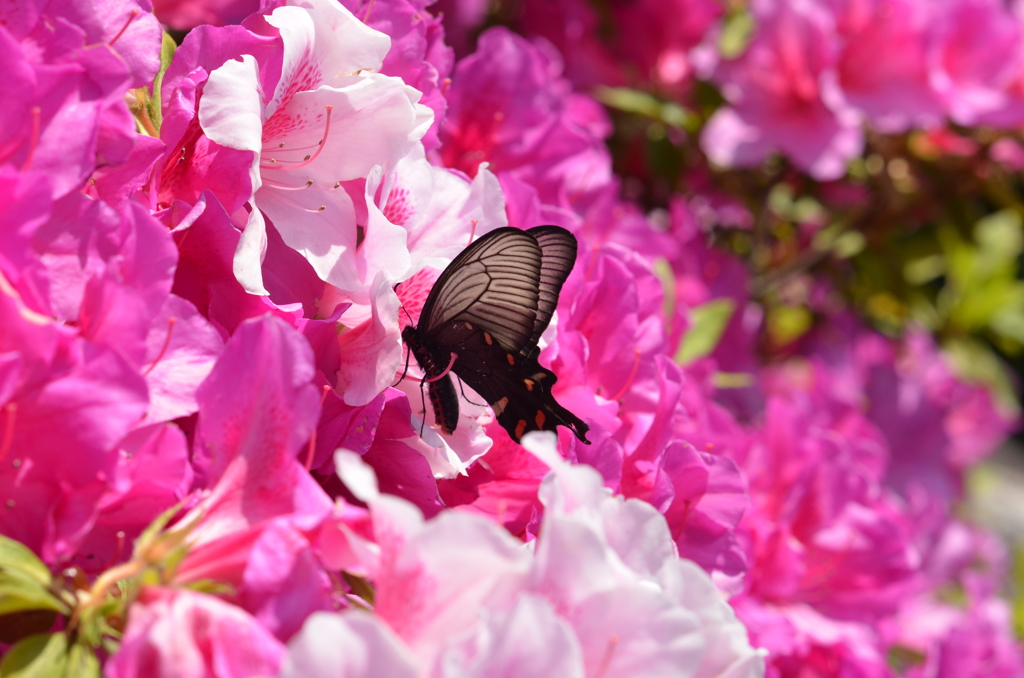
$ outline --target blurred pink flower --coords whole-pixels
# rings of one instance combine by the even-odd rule
[[[847,162],[861,153],[863,141],[859,117],[844,99],[836,73],[839,39],[831,15],[813,1],[781,2],[762,0],[753,5],[758,27],[751,43],[739,58],[719,63],[715,77],[729,106],[719,109],[708,122],[701,137],[701,147],[714,163],[727,167],[748,167],[761,164],[771,151],[780,151],[799,168],[819,180],[834,179],[845,175]]]
[[[930,29],[940,10],[938,5],[918,0],[837,0],[834,4],[838,32],[843,42],[836,66],[840,85],[847,100],[867,117],[874,128],[886,133],[898,133],[914,127],[930,127],[939,123],[945,111],[939,94],[933,89],[929,74]]]
[[[550,50],[545,51],[503,28],[493,28],[482,34],[476,53],[458,62],[448,95],[449,112],[440,134],[442,145],[439,155],[445,165],[475,176],[481,163],[486,162],[503,183],[505,176],[533,187],[542,203],[567,209],[604,187],[611,179],[609,155],[600,135],[594,135],[594,125],[607,130],[603,115],[592,110],[593,103],[581,95],[572,93],[568,82],[561,78],[561,64]],[[533,227],[535,223],[523,223],[522,227]]]

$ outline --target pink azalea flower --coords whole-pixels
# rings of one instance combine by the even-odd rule
[[[241,324],[229,341],[217,363],[197,394],[200,410],[193,455],[201,484],[208,488],[201,501],[176,523],[188,531],[189,551],[175,574],[175,583],[183,584],[209,578],[232,585],[234,602],[258,618],[264,627],[286,641],[312,611],[332,608],[331,584],[315,550],[321,527],[333,518],[330,500],[296,459],[296,454],[307,449],[319,412],[317,388],[313,384],[312,352],[304,339],[279,318],[266,317]],[[246,367],[254,364],[262,366],[257,375]]]
[[[569,83],[560,77],[561,65],[552,53],[547,53],[505,29],[495,28],[482,34],[476,54],[459,61],[448,96],[449,112],[441,131],[440,156],[445,165],[475,176],[481,162],[487,162],[500,179],[506,174],[535,188],[542,203],[569,209],[610,182],[610,164],[607,148],[590,127],[591,109],[573,102],[583,97],[569,93]]]
[[[285,653],[285,647],[245,612],[214,597],[189,591],[146,587],[132,606],[128,623],[119,651],[110,659],[105,668],[105,674],[115,678],[203,678],[209,676],[224,678],[245,678],[261,675],[276,675]]]
[[[725,167],[759,165],[774,149],[782,152],[799,168],[820,180],[835,179],[845,174],[847,162],[861,152],[863,140],[858,116],[844,100],[838,85],[836,72],[838,39],[831,16],[812,1],[780,2],[765,0],[754,5],[758,28],[752,42],[737,60],[721,63],[715,77],[730,105],[717,111],[708,122],[701,137],[701,147],[714,163]]]
[[[156,0],[153,4],[153,12],[160,21],[176,30],[185,31],[207,24],[217,26],[240,23],[249,15],[259,10],[261,4],[260,0]]]
[[[83,29],[62,18],[52,23],[33,11],[16,14],[11,27],[0,26],[0,45],[7,66],[6,95],[0,109],[0,162],[25,170],[32,169],[48,175],[53,197],[58,198],[79,189],[98,166],[114,164],[126,159],[131,150],[134,133],[133,120],[123,98],[132,82],[132,75],[124,60],[109,46],[102,44],[86,49],[87,35]]]
[[[415,103],[420,96],[397,79],[376,73],[389,46],[387,37],[366,27],[340,5],[318,1],[307,7],[280,7],[264,20],[280,33],[284,51],[281,62],[262,62],[248,54],[211,72],[199,104],[199,121],[207,137],[216,144],[250,153],[251,209],[236,252],[234,273],[250,293],[267,294],[261,269],[267,246],[265,215],[272,220],[287,245],[303,254],[322,279],[344,290],[360,289],[354,264],[357,243],[356,212],[342,182],[365,178],[375,165],[392,166],[419,140],[430,121],[429,110]],[[272,83],[266,81],[278,67],[281,75]]]
[[[684,91],[693,80],[695,67],[689,52],[703,41],[705,36],[719,21],[723,12],[722,6],[711,0],[677,0],[667,3],[656,0],[642,0],[641,2],[618,5],[613,9],[617,30],[616,52],[635,63],[642,77],[661,87],[678,92]],[[635,39],[642,34],[645,39]]]
[[[944,112],[942,102],[929,79],[929,30],[940,10],[934,5],[916,0],[842,0],[835,3],[837,30],[844,40],[837,65],[839,83],[848,101],[866,115],[874,127],[882,132],[897,133],[915,126],[935,126]]]
[[[382,62],[380,72],[386,75],[400,78],[408,85],[422,93],[421,103],[434,111],[434,120],[422,139],[425,149],[432,150],[439,146],[438,129],[445,116],[447,105],[445,95],[454,62],[454,53],[446,42],[444,29],[436,10],[433,14],[425,9],[433,3],[429,0],[395,0],[378,4],[363,0],[348,0],[343,4],[365,24],[389,36],[393,45]]]
[[[329,678],[341,675],[351,678],[376,678],[384,675],[390,678],[418,678],[420,673],[409,650],[388,626],[378,616],[365,612],[354,610],[338,614],[318,613],[311,616],[298,634],[289,642],[287,653],[282,664],[280,678]]]
[[[539,36],[551,42],[564,57],[566,76],[571,80],[578,91],[586,91],[595,85],[619,86],[627,83],[629,78],[622,59],[601,36],[601,18],[593,5],[585,0],[566,0],[556,3],[545,2],[541,0],[525,0],[519,25],[527,35]]]
[[[365,613],[348,612],[329,620],[325,614],[312,617],[290,646],[286,667],[307,667],[315,676],[344,670],[366,673],[368,659],[363,652],[342,653],[318,650],[334,638],[346,644],[358,638],[378,649],[377,658],[401,672],[450,676],[501,675],[513,670],[558,670],[559,675],[642,676],[676,674],[704,676],[763,676],[763,659],[747,644],[745,631],[702,570],[677,558],[663,518],[647,503],[610,498],[595,471],[563,463],[554,447],[554,435],[528,436],[526,446],[554,468],[542,487],[541,499],[547,506],[534,556],[492,523],[460,512],[445,512],[427,522],[406,501],[380,494],[372,473],[353,455],[340,450],[335,460],[341,477],[352,492],[370,506],[375,540],[381,547],[380,569],[372,576],[375,587],[374,614],[391,629],[390,633]]]
[[[1010,91],[1020,77],[1022,62],[1022,44],[1021,21],[1002,3],[989,0],[962,0],[943,5],[930,23],[928,61],[930,82],[942,101],[951,119],[962,125],[972,125],[990,121],[1005,124],[1019,124],[1024,118],[1024,101],[1018,96],[1012,96]]]

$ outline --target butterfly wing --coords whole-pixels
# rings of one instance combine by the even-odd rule
[[[457,356],[451,370],[489,402],[500,423],[517,442],[527,430],[556,430],[558,425],[566,426],[585,443],[588,425],[556,402],[550,391],[557,377],[538,363],[536,356],[539,338],[548,325],[556,307],[560,291],[575,262],[577,247],[574,236],[558,226],[544,226],[524,231],[513,228],[495,229],[467,247],[443,272],[427,297],[415,333],[434,364],[442,365],[453,352]]]
[[[542,260],[541,248],[533,234],[514,228],[501,228],[486,234],[463,251],[445,270],[434,285],[423,308],[417,329],[425,339],[450,320],[462,320],[484,329],[503,346],[516,353],[531,341],[536,328]]]
[[[555,226],[540,226],[526,231],[536,239],[542,254],[538,293],[538,304],[533,333],[529,342],[520,348],[520,352],[525,358],[536,354],[540,337],[548,325],[555,310],[561,289],[573,267],[577,256],[577,240],[565,229]]]

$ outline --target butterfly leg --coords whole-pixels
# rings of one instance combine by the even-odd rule
[[[456,374],[459,384],[460,392],[464,400],[469,403],[473,405],[481,407],[485,407],[487,405],[483,404],[477,403],[469,399],[466,395],[463,388],[463,381]]]
[[[421,426],[419,434],[422,439],[424,430],[426,418],[426,410],[424,390],[424,383],[421,379],[420,384],[422,415]]]
[[[411,350],[406,350],[406,357],[405,366],[402,374],[400,378],[393,384],[390,386],[393,388],[403,381],[407,374],[410,360]],[[422,385],[421,388],[422,391]]]

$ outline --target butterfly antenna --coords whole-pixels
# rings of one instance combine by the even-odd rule
[[[414,327],[415,327],[416,324],[409,313],[401,303],[400,302],[400,306],[405,313],[409,319],[410,325]]]
[[[469,403],[473,405],[481,407],[485,407],[486,405],[474,402],[467,397],[464,391],[462,379],[455,375],[459,383],[460,392],[464,400]]]

